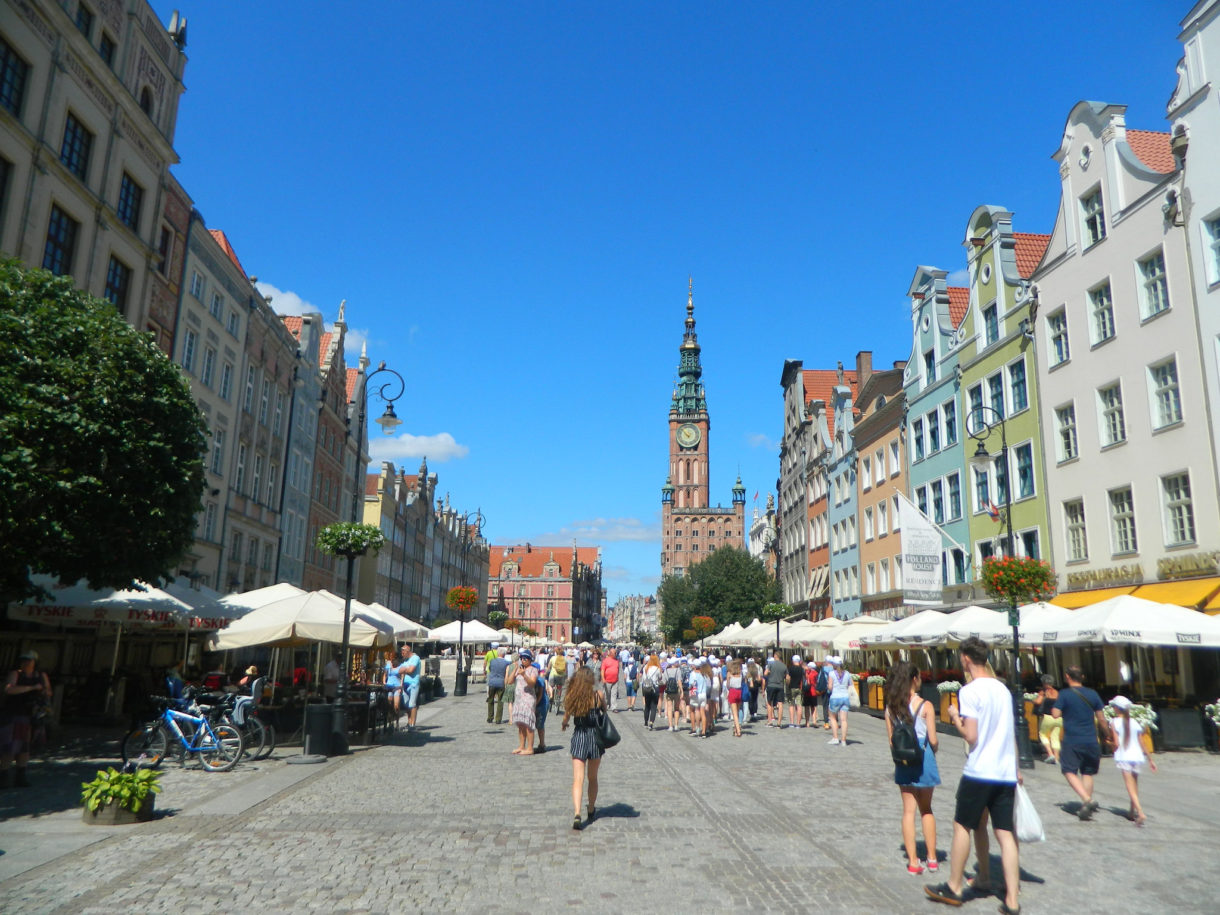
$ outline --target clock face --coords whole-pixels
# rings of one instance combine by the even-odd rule
[[[684,448],[693,448],[698,444],[701,438],[701,434],[698,427],[690,423],[686,423],[678,427],[676,437],[679,445]]]

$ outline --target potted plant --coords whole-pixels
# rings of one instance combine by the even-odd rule
[[[884,709],[884,687],[885,677],[875,674],[870,674],[867,678],[866,683],[868,687],[869,697],[869,704],[871,708],[879,710]]]
[[[949,712],[951,708],[957,705],[957,694],[963,685],[957,680],[946,680],[937,684],[937,689],[940,696],[940,715],[941,721],[946,723],[950,721]]]
[[[83,819],[86,823],[100,825],[118,825],[151,820],[154,812],[155,796],[161,789],[159,782],[161,773],[151,769],[141,768],[131,772],[120,771],[112,767],[104,771],[100,770],[92,781],[82,783],[81,801],[84,807]]]
[[[1149,705],[1133,704],[1129,710],[1130,718],[1138,722],[1143,728],[1140,737],[1141,745],[1145,753],[1151,755],[1154,750],[1152,733],[1159,731],[1159,726],[1156,711]],[[1113,707],[1107,704],[1105,708],[1105,715],[1108,721],[1121,716]]]
[[[1045,561],[1030,557],[990,557],[984,560],[981,579],[986,593],[995,600],[1011,605],[1018,605],[1038,601],[1048,600],[1056,594],[1057,588],[1056,572]]]

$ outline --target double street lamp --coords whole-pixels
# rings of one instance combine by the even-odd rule
[[[399,373],[391,369],[382,361],[374,371],[365,375],[363,389],[355,392],[358,402],[358,413],[354,483],[352,495],[351,523],[359,523],[363,502],[365,467],[361,461],[365,435],[368,399],[371,393],[386,404],[384,412],[376,421],[387,435],[391,435],[402,422],[395,413],[393,403],[405,393],[405,381]],[[340,750],[346,752],[346,724],[347,696],[350,677],[349,651],[351,620],[351,604],[353,599],[355,555],[348,553],[347,558],[347,572],[339,677],[332,721],[334,740],[341,743]],[[379,386],[371,388],[369,382],[382,373],[389,376]]]
[[[482,533],[487,519],[480,509],[465,515],[461,518],[460,533],[462,539],[460,545],[462,560],[462,582],[469,581],[469,554],[476,541],[471,532],[477,530],[479,542],[483,540]],[[459,638],[457,656],[457,665],[454,692],[454,696],[465,696],[467,693],[469,670],[463,670],[463,638],[465,610],[458,610],[459,630]]]
[[[1000,450],[995,460],[1004,468],[1003,486],[1004,516],[1006,524],[1005,543],[1005,556],[1015,556],[1011,491],[1012,487],[1005,419],[1001,412],[987,405],[978,405],[968,414],[967,433],[976,443],[976,449],[969,461],[978,472],[990,472],[993,460],[984,443],[997,428],[1000,435]],[[1024,712],[1024,698],[1020,671],[1019,610],[1015,593],[1009,595],[1008,619],[1012,629],[1012,644],[1011,685],[1019,764],[1022,769],[1033,769],[1034,764],[1028,726]]]

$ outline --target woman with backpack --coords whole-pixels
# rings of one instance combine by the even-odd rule
[[[926,869],[933,874],[938,871],[935,820],[932,810],[932,794],[940,780],[935,752],[937,748],[936,715],[932,705],[920,696],[921,677],[918,668],[908,661],[898,661],[890,668],[885,686],[887,734],[895,764],[894,782],[899,786],[903,806],[901,833],[908,860],[907,872],[913,875],[921,875],[926,867],[917,854],[915,835],[915,814],[918,809],[927,852]]]
[[[670,732],[676,732],[681,719],[682,685],[679,665],[677,659],[670,659],[665,662],[664,674],[666,713]]]
[[[640,682],[644,703],[644,724],[650,730],[654,730],[654,726],[661,693],[662,675],[662,669],[658,656],[653,654],[645,660]]]
[[[725,683],[727,690],[727,694],[734,737],[742,737],[741,724],[742,693],[745,680],[742,671],[742,664],[740,659],[734,658],[729,661]]]

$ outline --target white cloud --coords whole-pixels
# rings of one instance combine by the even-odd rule
[[[271,299],[271,306],[275,312],[281,315],[299,316],[311,312],[323,312],[321,308],[305,300],[295,292],[282,290],[269,283],[261,281],[255,284],[260,293]]]
[[[344,336],[345,361],[348,367],[357,367],[359,358],[363,347],[370,342],[368,330],[355,328],[349,326]],[[370,353],[371,366],[370,371],[375,368],[378,360],[374,359],[372,353]]]
[[[535,539],[540,542],[554,542],[565,543],[575,540],[586,545],[598,545],[610,542],[642,542],[661,541],[660,526],[650,526],[635,518],[598,518],[574,521],[556,531],[540,535]]]
[[[748,436],[747,441],[750,447],[761,448],[771,451],[779,449],[779,443],[773,440],[765,434],[761,433],[756,433]]]
[[[952,272],[947,275],[946,282],[948,286],[963,287],[968,286],[969,282],[969,272],[968,268],[963,268]]]
[[[635,577],[633,572],[626,567],[620,566],[602,566],[602,576],[603,582],[608,581],[632,581]]]
[[[370,438],[370,455],[374,461],[394,461],[397,465],[407,459],[421,459],[426,457],[430,463],[443,463],[453,459],[465,458],[469,453],[469,447],[458,443],[450,433],[444,432],[433,435],[418,436],[407,433],[388,438],[384,437]]]

